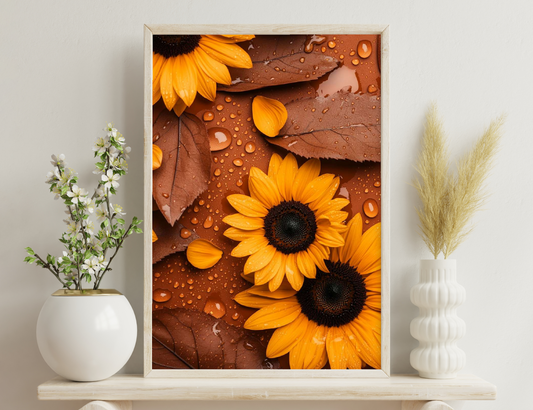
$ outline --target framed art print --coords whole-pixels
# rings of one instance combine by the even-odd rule
[[[145,28],[145,232],[153,232],[145,237],[145,300],[144,315],[145,377],[272,377],[295,378],[322,377],[385,377],[389,375],[389,254],[388,81],[388,26],[250,26],[152,25]]]

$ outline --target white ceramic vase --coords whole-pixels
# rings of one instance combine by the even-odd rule
[[[419,346],[411,352],[410,359],[412,367],[416,369],[421,377],[441,379],[455,378],[458,372],[464,367],[466,359],[464,352],[457,347],[457,341],[464,336],[466,329],[465,322],[457,316],[456,310],[465,300],[465,289],[456,281],[456,261],[447,259],[441,260],[421,260],[420,267],[420,282],[411,289],[411,302],[419,308],[419,316],[412,321],[410,328],[412,336],[419,341]]]
[[[39,349],[46,363],[60,376],[75,381],[95,381],[108,378],[120,370],[131,356],[136,342],[137,334],[137,325],[134,312],[126,297],[114,290],[79,291],[59,290],[49,297],[42,308],[37,323],[37,340]]]

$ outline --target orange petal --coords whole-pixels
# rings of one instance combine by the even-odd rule
[[[216,60],[212,58],[204,51],[200,48],[194,49],[194,58],[197,64],[202,71],[204,73],[217,83],[227,85],[231,85],[231,77],[228,68],[223,64]]]
[[[367,306],[376,311],[381,311],[381,295],[379,292],[378,294],[374,294],[368,295],[367,296],[365,303]]]
[[[304,281],[304,276],[300,271],[297,264],[297,258],[296,254],[288,254],[287,257],[287,261],[285,267],[286,276],[293,289],[300,290],[303,285]]]
[[[202,239],[196,239],[188,245],[186,254],[188,262],[195,267],[201,269],[207,269],[215,265],[221,258],[224,252],[209,241]]]
[[[255,273],[255,285],[264,285],[268,283],[272,279],[284,268],[285,256],[278,252],[276,252],[269,263],[269,264]]]
[[[251,167],[249,175],[249,188],[251,196],[261,202],[265,208],[269,209],[281,202],[281,197],[278,189],[273,180],[257,167]]]
[[[342,263],[347,263],[355,253],[361,241],[362,235],[362,218],[360,213],[358,213],[349,221],[347,225],[348,229],[344,234],[345,240],[345,245],[339,249],[339,258]]]
[[[317,230],[315,237],[316,237],[316,241],[325,246],[332,247],[338,247],[344,245],[344,240],[342,236],[338,231],[331,227],[327,228],[323,228],[319,227]]]
[[[203,36],[199,44],[200,48],[204,51],[211,57],[223,64],[233,67],[246,68],[252,68],[253,64],[248,54],[240,46],[233,44],[225,44]]]
[[[256,235],[249,238],[239,243],[231,252],[231,256],[236,257],[245,257],[253,254],[268,245],[268,241],[265,237]]]
[[[282,160],[281,156],[275,153],[273,153],[270,159],[269,164],[267,175],[275,181],[276,180],[276,176],[278,172],[280,166],[282,162]]]
[[[340,177],[336,177],[331,180],[328,186],[322,188],[322,195],[314,200],[309,206],[313,209],[319,210],[320,209],[331,201],[338,189],[340,184]],[[331,210],[328,206],[328,210]]]
[[[174,104],[173,110],[174,112],[178,117],[181,116],[187,107],[187,106],[184,101],[180,98],[178,96],[178,98],[175,105]]]
[[[276,250],[272,245],[268,245],[250,256],[247,260],[244,267],[244,273],[246,274],[257,271],[261,269],[267,265],[272,259],[276,251]]]
[[[158,83],[157,88],[153,88],[152,103],[152,105],[156,104],[162,97],[160,88]]]
[[[381,225],[378,223],[367,230],[363,235],[360,243],[356,251],[353,255],[350,261],[351,266],[356,267],[361,273],[360,264],[365,256],[365,266],[361,267],[366,267],[373,262],[381,258]]]
[[[381,271],[376,271],[366,276],[364,280],[367,291],[374,292],[381,292]]]
[[[236,295],[234,299],[236,302],[244,306],[258,309],[269,306],[277,302],[276,299],[273,299],[261,296],[255,295],[246,290]]]
[[[329,327],[327,333],[326,342],[326,346],[327,354],[331,369],[347,369],[347,358],[346,356],[345,345],[350,342],[346,341],[344,332],[341,328],[335,327]]]
[[[316,322],[308,321],[307,329],[301,341],[291,350],[289,359],[291,369],[321,369],[327,363],[326,344],[326,327],[317,325]]]
[[[336,198],[324,203],[321,207],[317,209],[315,213],[318,215],[322,215],[332,211],[338,211],[350,204],[350,200],[343,198]]]
[[[263,206],[261,202],[249,196],[240,194],[235,194],[227,196],[228,202],[240,213],[246,216],[251,217],[265,217],[268,213],[267,209]]]
[[[162,163],[163,155],[162,151],[160,147],[154,144],[152,145],[153,149],[152,166],[152,170],[158,169],[161,165]]]
[[[344,346],[347,363],[347,367],[350,369],[361,369],[363,364],[359,356],[355,347],[352,343],[348,341],[348,337],[344,331],[344,326],[343,331],[345,334],[345,346]]]
[[[303,164],[298,170],[292,188],[292,197],[297,201],[302,201],[303,193],[308,184],[318,177],[320,173],[321,165],[320,160],[316,159],[310,159]]]
[[[324,260],[328,258],[328,255],[325,249],[322,245],[315,241],[315,242],[310,245],[308,249],[308,254],[313,260],[315,264],[318,268],[324,272],[329,272],[325,264]]]
[[[166,107],[169,111],[172,110],[178,99],[178,95],[174,89],[173,84],[173,70],[175,58],[171,57],[165,61],[162,68],[162,72],[160,82],[160,88],[163,99]]]
[[[174,74],[172,78],[172,83],[176,92],[185,103],[188,106],[192,105],[196,96],[198,85],[197,72],[197,68],[194,62],[188,54],[175,56],[174,70]]]
[[[305,187],[301,196],[301,202],[308,204],[322,197],[335,178],[334,174],[323,174],[314,179]]]
[[[269,290],[272,292],[276,291],[281,285],[282,284],[285,277],[285,271],[286,255],[283,255],[282,260],[282,265],[281,265],[276,273],[268,283]]]
[[[242,241],[247,239],[253,236],[264,236],[265,233],[263,229],[251,230],[243,230],[231,227],[227,229],[224,233],[225,236],[233,240],[238,241]]]
[[[152,230],[152,243],[158,240],[158,238],[155,232],[155,231]]]
[[[295,297],[280,301],[266,307],[262,308],[251,316],[245,323],[244,328],[251,330],[260,330],[276,328],[286,325],[292,322],[297,318],[301,311],[301,308]]]
[[[248,289],[249,293],[259,296],[266,297],[274,299],[285,299],[293,296],[297,293],[286,281],[275,291],[271,292],[267,285],[255,286]]]
[[[206,74],[199,68],[197,63],[197,82],[198,92],[205,98],[210,101],[214,101],[216,97],[216,88],[217,86],[215,81],[211,77]],[[190,61],[195,61],[191,59]]]
[[[274,358],[282,356],[286,354],[296,346],[304,335],[307,327],[308,319],[304,314],[300,314],[295,320],[287,325],[275,330],[268,344],[266,354],[270,358]]]
[[[286,123],[288,115],[286,108],[280,101],[262,96],[257,96],[253,99],[252,106],[252,115],[255,126],[264,134],[269,137],[276,137],[281,129]]]
[[[297,264],[300,271],[305,277],[312,279],[316,278],[316,266],[311,256],[309,255],[307,250],[297,253]]]
[[[256,35],[207,35],[206,37],[219,41],[227,43],[232,43],[245,41],[253,39]]]
[[[242,230],[251,231],[260,229],[264,227],[263,219],[259,218],[248,217],[241,214],[233,214],[226,216],[223,220],[223,222],[229,225]]]
[[[288,153],[285,157],[281,163],[278,171],[276,177],[277,184],[279,191],[281,195],[286,201],[290,201],[292,198],[292,188],[294,184],[294,180],[298,171],[298,165],[296,159],[292,153]]]

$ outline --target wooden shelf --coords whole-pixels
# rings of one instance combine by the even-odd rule
[[[210,379],[199,378],[195,379],[144,378],[140,375],[118,375],[103,381],[86,383],[68,381],[58,376],[38,386],[38,399],[43,400],[105,400],[109,401],[156,400],[393,400],[410,401],[433,400],[493,400],[497,397],[495,386],[473,375],[461,375],[451,380],[422,379],[415,375],[394,375],[387,379],[336,379],[333,384],[330,379],[317,378],[307,379],[264,379],[230,379],[226,378]]]

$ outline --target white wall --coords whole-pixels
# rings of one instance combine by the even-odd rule
[[[3,0],[0,4],[0,108],[2,147],[0,164],[2,184],[0,254],[0,407],[14,409],[75,409],[80,403],[37,402],[36,386],[53,376],[37,350],[34,332],[38,312],[47,296],[59,287],[52,275],[22,263],[24,246],[59,254],[63,212],[59,202],[53,201],[43,180],[50,167],[48,159],[51,153],[65,153],[87,186],[92,177],[91,144],[106,122],[113,121],[133,146],[130,175],[123,180],[121,198],[129,216],[142,216],[143,56],[143,23],[387,23],[391,25],[392,249],[392,372],[412,372],[408,353],[416,345],[409,333],[409,322],[418,313],[409,300],[409,290],[417,280],[417,260],[429,256],[418,236],[414,208],[418,200],[410,183],[426,110],[431,99],[439,103],[446,122],[454,155],[463,154],[492,118],[504,111],[509,114],[505,139],[489,184],[492,195],[484,211],[476,217],[476,229],[455,255],[458,260],[460,281],[467,289],[467,303],[459,310],[469,329],[460,345],[467,353],[466,373],[473,373],[498,385],[498,401],[467,403],[463,409],[526,409],[533,385],[533,297],[533,270],[530,259],[533,248],[533,135],[532,131],[533,57],[533,4],[530,0],[498,1],[377,1],[329,0],[320,2],[308,0],[222,1],[140,1],[39,1]],[[139,236],[130,240],[105,286],[124,291],[141,318],[142,306],[142,240]],[[336,403],[335,409],[400,409],[399,402],[376,404]],[[142,351],[140,342],[124,371],[141,373]],[[136,403],[136,410],[176,408],[180,403]],[[216,403],[218,409],[248,409],[249,403]],[[326,403],[296,403],[297,410],[320,409]],[[188,409],[207,409],[212,403],[187,403]],[[256,403],[258,410],[270,408],[270,403]],[[294,408],[295,404],[281,403],[282,409]]]

